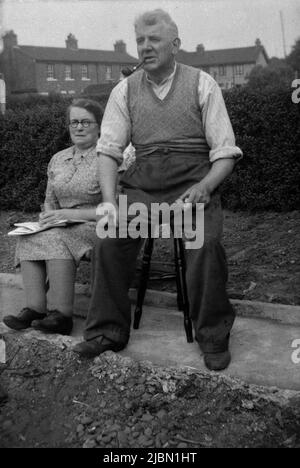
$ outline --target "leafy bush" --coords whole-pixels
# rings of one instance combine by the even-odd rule
[[[29,94],[15,94],[8,96],[7,101],[7,108],[16,111],[21,110],[25,110],[30,108],[34,108],[37,106],[51,106],[55,104],[68,106],[72,99],[71,97],[67,96],[63,96],[57,93],[54,93],[49,95]]]
[[[290,53],[287,57],[286,60],[289,65],[296,71],[300,74],[300,37],[298,37],[295,42]]]
[[[300,106],[293,103],[291,99],[291,91],[279,91],[266,93],[254,92],[247,88],[229,90],[225,94],[225,99],[236,137],[237,143],[243,150],[244,158],[238,164],[233,174],[221,187],[223,203],[227,208],[234,209],[287,211],[299,208],[300,142]],[[21,209],[25,211],[37,211],[43,199],[46,185],[46,167],[53,154],[67,147],[70,143],[65,121],[65,111],[70,102],[69,98],[56,97],[39,97],[18,99],[11,103],[5,116],[0,118],[0,209]],[[104,108],[108,99],[108,95],[86,96],[97,100]]]
[[[248,78],[247,87],[251,88],[251,91],[261,93],[268,94],[276,91],[289,90],[292,82],[294,78],[294,72],[292,68],[283,60],[273,58],[269,65],[264,67],[260,65],[255,66],[251,71]]]
[[[225,96],[227,107],[236,136],[237,144],[243,150],[244,158],[238,164],[235,171],[230,178],[226,180],[222,187],[222,197],[225,206],[232,209],[249,209],[253,210],[264,209],[271,209],[277,211],[287,211],[299,208],[300,190],[299,180],[300,172],[300,106],[293,103],[291,99],[291,90],[287,91],[263,93],[251,92],[247,87],[227,92]]]
[[[70,144],[68,132],[65,121],[66,103],[54,103],[48,106],[38,105],[29,109],[8,110],[4,118],[0,118],[0,172],[1,176],[0,185],[0,205],[2,209],[21,209],[25,211],[33,211],[37,210],[44,196],[46,185],[46,177],[47,165],[52,155],[66,147]]]
[[[69,96],[64,96],[57,93],[53,93],[48,95],[28,94],[15,94],[8,97],[7,102],[7,108],[15,111],[24,110],[38,106],[45,106],[60,105],[66,108],[72,101],[74,99],[83,97],[92,99],[100,103],[104,110],[108,97],[108,93],[100,93],[96,95],[92,93],[85,92],[79,95],[73,97]]]

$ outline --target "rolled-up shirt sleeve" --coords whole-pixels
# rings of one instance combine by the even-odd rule
[[[119,166],[123,161],[123,152],[129,143],[131,136],[131,125],[127,102],[127,80],[125,79],[114,87],[110,95],[103,117],[101,127],[101,134],[97,144],[97,153],[104,154],[116,160]]]
[[[212,77],[205,72],[201,72],[199,82],[199,102],[202,115],[203,126],[207,142],[210,148],[209,157],[211,163],[219,159],[226,158],[234,158],[236,161],[242,158],[243,154],[240,148],[235,145],[235,138],[224,100],[221,89]]]

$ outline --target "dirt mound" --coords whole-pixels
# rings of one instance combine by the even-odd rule
[[[110,352],[104,354],[92,361],[80,360],[65,344],[55,345],[47,341],[28,338],[23,334],[5,334],[8,358],[8,363],[1,373],[1,384],[8,392],[8,401],[2,404],[0,416],[0,447],[134,447],[163,448],[240,447],[300,447],[300,395],[246,385],[230,378],[212,373],[203,373],[173,368],[154,367],[150,362],[137,362]]]

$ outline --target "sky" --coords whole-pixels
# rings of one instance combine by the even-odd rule
[[[80,48],[112,50],[115,42],[120,39],[124,40],[131,55],[137,57],[133,26],[134,19],[139,13],[157,8],[162,8],[169,12],[178,26],[183,50],[194,51],[197,45],[202,43],[207,50],[249,46],[254,45],[256,38],[260,38],[269,56],[284,57],[283,37],[280,18],[280,10],[282,14],[286,52],[290,52],[292,46],[300,35],[300,0],[131,0],[0,0],[0,35],[11,29],[17,34],[19,45],[32,45],[65,47],[65,39],[70,32],[76,36]]]

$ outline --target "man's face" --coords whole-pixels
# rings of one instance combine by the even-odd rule
[[[169,70],[173,65],[174,57],[177,52],[179,47],[178,40],[173,40],[170,32],[164,23],[159,23],[155,25],[146,25],[141,23],[136,26],[136,35],[137,49],[140,60],[145,62],[143,68],[148,72],[153,75],[162,73]]]

